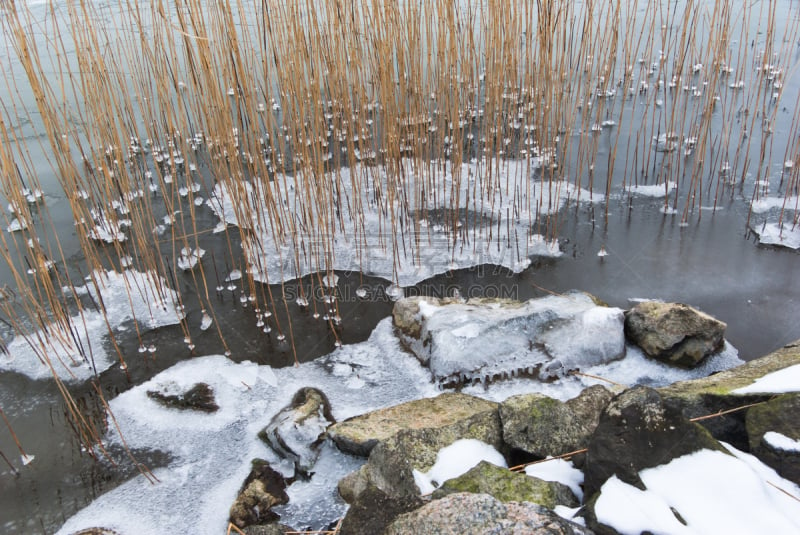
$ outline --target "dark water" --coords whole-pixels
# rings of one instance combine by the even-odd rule
[[[751,177],[740,187],[725,186],[716,211],[696,209],[685,226],[679,216],[662,214],[663,200],[615,193],[605,203],[569,205],[562,210],[557,234],[562,256],[557,258],[533,258],[531,267],[519,274],[494,266],[478,266],[437,276],[406,290],[406,294],[451,295],[457,290],[464,297],[497,296],[525,299],[573,289],[587,290],[615,307],[629,308],[631,298],[654,298],[691,304],[728,323],[727,338],[747,361],[800,338],[800,256],[796,251],[759,245],[747,230],[748,201],[755,186]],[[213,296],[217,322],[225,337],[225,344],[212,332],[196,333],[194,354],[187,349],[180,327],[168,327],[144,334],[143,342],[159,346],[154,356],[142,357],[137,354],[138,338],[121,334],[118,341],[128,360],[128,375],[116,366],[100,374],[95,382],[108,399],[184,359],[231,350],[231,358],[279,366],[310,360],[333,351],[338,343],[355,343],[366,339],[376,324],[391,313],[392,303],[386,292],[387,280],[340,272],[337,303],[338,325],[313,316],[325,314],[324,294],[310,276],[302,279],[303,293],[312,297],[308,307],[298,307],[299,283],[257,288],[271,301],[279,329],[294,341],[278,340],[278,330],[265,337],[258,327],[251,308],[242,307],[239,290],[218,292]],[[82,450],[70,424],[59,390],[49,381],[34,381],[9,371],[0,373],[0,404],[21,444],[37,456],[31,464],[21,468],[16,443],[3,422],[0,426],[0,449],[20,471],[17,475],[0,459],[0,530],[4,533],[51,533],[74,512],[137,472],[122,452],[110,452],[111,460],[96,460]],[[73,226],[73,218],[63,192],[48,189],[44,199],[65,251],[78,250]],[[91,383],[68,387],[87,416],[103,423],[104,412]],[[227,273],[235,259],[226,258],[227,246],[208,236],[199,243],[216,256],[205,260],[207,272]],[[198,325],[202,314],[188,276],[178,273],[174,279],[182,288],[189,325]],[[789,106],[778,111],[775,136],[787,136],[795,113],[793,97],[783,99]],[[170,460],[158,452],[136,452],[138,458],[153,468]],[[598,140],[598,156],[606,159],[613,146],[613,138],[605,133]],[[796,75],[784,88],[786,95],[796,95],[800,89]],[[780,194],[778,172],[768,172],[774,194]],[[69,257],[65,270],[76,269],[82,262],[78,255]],[[10,282],[8,268],[0,262],[0,284]],[[796,2],[781,4],[787,15],[797,16]],[[212,227],[216,219],[207,213],[197,223]],[[29,125],[20,117],[18,131],[33,135]],[[621,169],[612,169],[612,183],[621,184]],[[0,46],[4,67],[13,54]],[[630,136],[631,126],[622,125],[621,139]],[[642,119],[634,107],[632,125]],[[596,256],[602,246],[609,254],[603,258]],[[48,182],[48,170],[43,167],[42,183]],[[598,168],[597,183],[606,183]],[[356,295],[359,288],[366,290],[366,298]],[[17,67],[12,76],[22,77]]]

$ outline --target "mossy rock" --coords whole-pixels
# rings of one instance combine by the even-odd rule
[[[376,444],[393,436],[402,430],[446,427],[488,411],[496,411],[498,404],[461,393],[445,393],[433,398],[425,398],[378,410],[342,421],[328,428],[328,435],[343,452],[367,457]]]
[[[502,502],[524,501],[538,504],[551,509],[558,505],[574,507],[580,504],[570,489],[561,483],[545,481],[522,473],[517,473],[490,463],[483,461],[463,475],[445,482],[433,493],[432,498],[437,499],[452,493],[464,492],[488,494]]]
[[[686,399],[703,395],[713,395],[718,396],[737,395],[744,399],[746,396],[733,393],[734,390],[748,386],[765,375],[800,363],[800,339],[779,349],[765,356],[755,359],[737,367],[702,378],[674,383],[658,390],[663,397],[676,397]]]

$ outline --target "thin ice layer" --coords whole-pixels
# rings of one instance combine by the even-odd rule
[[[388,179],[384,168],[360,166],[339,169],[325,174],[326,195],[334,196],[311,206],[302,201],[297,191],[304,184],[302,172],[296,177],[280,175],[268,185],[237,181],[224,181],[217,184],[208,204],[223,223],[250,229],[243,245],[255,280],[272,282],[296,278],[316,271],[353,270],[395,281],[401,286],[408,286],[449,270],[487,264],[504,266],[518,273],[529,266],[531,255],[560,256],[558,244],[547,240],[536,232],[538,216],[555,213],[569,200],[601,201],[603,196],[580,189],[567,182],[542,183],[533,180],[533,168],[525,161],[508,160],[464,163],[457,178],[451,168],[441,169],[437,166],[418,168],[414,162],[403,161],[407,182],[427,180],[439,187],[429,189],[424,199],[408,198],[399,190],[388,196],[388,189],[399,187]],[[264,198],[280,198],[279,213],[290,222],[292,232],[281,238],[270,222]],[[512,180],[486,184],[484,176],[487,165],[498,168]],[[390,211],[395,215],[393,226],[387,215]],[[325,208],[325,203],[333,203],[334,209]],[[319,264],[325,258],[330,264]]]
[[[49,324],[46,330],[17,335],[8,345],[8,352],[0,355],[0,370],[8,370],[23,374],[33,379],[45,379],[56,375],[66,381],[83,380],[110,367],[116,361],[116,356],[109,354],[105,347],[109,329],[115,329],[127,321],[135,320],[145,328],[152,329],[180,322],[184,315],[176,306],[178,295],[166,285],[166,281],[150,272],[142,273],[135,270],[127,270],[122,272],[96,272],[88,278],[85,286],[74,288],[77,296],[90,295],[94,303],[102,303],[106,312],[105,316],[95,309],[84,309],[82,314],[73,315],[69,321],[69,329],[62,323]]]

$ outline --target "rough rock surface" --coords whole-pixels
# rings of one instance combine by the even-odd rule
[[[543,458],[549,455],[559,455],[586,447],[589,438],[597,425],[602,411],[614,395],[604,387],[597,385],[585,389],[579,396],[566,402],[562,402],[540,394],[525,394],[511,397],[502,403],[499,410],[503,429],[503,439],[510,447],[522,450],[538,458]]]
[[[577,498],[567,486],[560,483],[547,481],[521,473],[511,471],[506,468],[500,467],[482,460],[481,462],[463,475],[445,482],[432,494],[433,499],[437,499],[453,493],[468,492],[478,494],[487,494],[503,502],[522,501],[538,504],[551,509],[558,505],[573,507],[579,506]]]
[[[649,356],[668,363],[684,367],[692,367],[700,363],[706,356],[718,351],[723,347],[726,324],[689,306],[682,304],[647,301],[638,304],[625,314],[625,334],[629,339],[640,347]]]
[[[340,481],[339,492],[343,497],[351,500],[356,499],[360,492],[372,485],[376,487],[391,497],[415,496],[420,493],[413,476],[413,468],[425,473],[434,465],[438,451],[460,439],[470,438],[480,440],[503,452],[504,447],[499,416],[497,407],[478,413],[443,427],[403,430],[376,445],[372,450],[366,464],[360,469]]]
[[[318,447],[328,426],[335,422],[331,412],[330,404],[324,393],[315,388],[306,387],[299,390],[293,397],[291,403],[276,414],[266,428],[259,433],[259,437],[264,440],[280,457],[294,461],[296,473],[303,477],[307,476],[313,467],[319,455]]]
[[[553,512],[536,504],[521,502],[504,503],[486,494],[456,493],[431,502],[416,510],[399,516],[385,531],[385,535],[417,535],[423,533],[428,535],[449,534],[494,534],[501,535],[513,533],[560,535],[585,534],[591,533],[581,526],[561,518]]]
[[[389,524],[400,515],[421,507],[424,503],[419,496],[411,495],[400,497],[391,497],[373,485],[368,485],[357,497],[348,510],[341,524],[339,534],[344,535],[370,535],[382,533]]]
[[[742,365],[703,378],[679,382],[658,389],[666,404],[682,412],[685,417],[694,418],[718,413],[769,399],[771,394],[735,394],[735,390],[749,385],[762,376],[800,363],[800,340],[787,345],[765,356],[750,361]],[[750,450],[745,429],[745,411],[735,411],[713,418],[703,419],[699,423],[709,430],[716,439],[727,442],[744,451]]]
[[[267,461],[257,459],[252,462],[251,472],[246,478],[236,499],[230,510],[230,522],[240,528],[258,524],[264,524],[279,519],[278,515],[270,510],[274,506],[288,503],[289,498],[286,492],[286,483],[282,475],[272,469]]]
[[[175,408],[183,410],[195,410],[205,412],[216,412],[219,408],[215,401],[213,389],[207,383],[196,383],[188,391],[177,393],[173,393],[169,392],[174,388],[170,385],[164,385],[164,391],[152,390],[147,390],[147,396],[159,403],[169,408]]]
[[[763,437],[766,433],[772,431],[778,433],[796,441],[800,441],[800,394],[795,393],[781,395],[762,404],[748,408],[746,415],[746,428],[751,452],[765,463],[773,468],[783,477],[800,484],[800,451],[789,451],[776,447]]]
[[[640,488],[644,488],[638,474],[641,470],[664,464],[678,457],[703,449],[726,451],[703,427],[686,419],[680,412],[666,405],[657,391],[647,387],[637,386],[621,393],[611,401],[602,414],[599,423],[590,440],[584,470],[584,485],[586,496],[590,497],[598,491],[605,481],[613,475],[625,482]]]
[[[427,398],[416,400],[351,418],[335,424],[328,429],[328,435],[342,451],[356,455],[366,456],[379,441],[386,439],[405,429],[437,428],[448,426],[482,413],[496,410],[498,404],[461,393],[445,393],[433,398]]]
[[[489,381],[509,375],[524,374],[548,379],[559,376],[573,369],[605,363],[623,357],[625,352],[624,317],[622,309],[598,306],[593,297],[586,293],[573,292],[565,295],[532,299],[523,303],[504,300],[472,300],[468,302],[446,302],[425,298],[399,301],[395,306],[394,323],[401,335],[401,339],[423,364],[429,367],[436,381],[444,385],[456,385],[476,381]]]

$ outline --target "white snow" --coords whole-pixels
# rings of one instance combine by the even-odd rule
[[[780,433],[774,431],[770,431],[764,434],[763,439],[766,443],[772,447],[772,448],[789,452],[796,452],[800,453],[800,440],[793,439]]]
[[[800,496],[800,487],[783,478],[755,458],[726,445],[732,455],[717,451],[703,450],[675,459],[664,465],[641,471],[639,475],[646,488],[642,490],[625,483],[614,476],[603,485],[595,509],[599,521],[612,527],[623,534],[638,534],[644,531],[655,533],[686,534],[724,533],[729,534],[774,533],[800,533],[800,502],[781,491],[776,486],[793,496]],[[687,524],[682,524],[669,508],[674,508]]]
[[[8,345],[8,354],[0,354],[0,370],[8,370],[23,374],[34,379],[52,378],[54,374],[67,381],[83,380],[110,367],[118,357],[106,351],[105,345],[108,329],[117,329],[125,322],[134,320],[148,330],[180,322],[184,315],[177,306],[177,294],[169,288],[165,280],[149,272],[142,273],[132,269],[121,272],[96,272],[87,279],[87,285],[75,289],[78,295],[90,295],[95,303],[102,301],[106,311],[106,316],[92,308],[84,308],[83,313],[73,315],[69,321],[69,329],[61,322],[50,323],[44,330],[29,331],[17,335]]]
[[[741,394],[762,393],[780,393],[800,391],[800,363],[765,375],[759,378],[750,385],[734,390],[733,393]]]
[[[583,497],[583,490],[581,486],[584,480],[584,476],[582,472],[573,466],[572,462],[561,459],[557,459],[549,458],[543,462],[540,462],[527,466],[524,471],[528,475],[547,481],[559,482],[569,487],[578,499],[582,501]]]
[[[435,464],[428,472],[423,473],[415,469],[412,470],[416,484],[422,494],[429,494],[446,481],[461,476],[482,461],[486,461],[497,466],[507,467],[504,457],[492,446],[475,439],[460,439],[443,448],[438,452]]]

